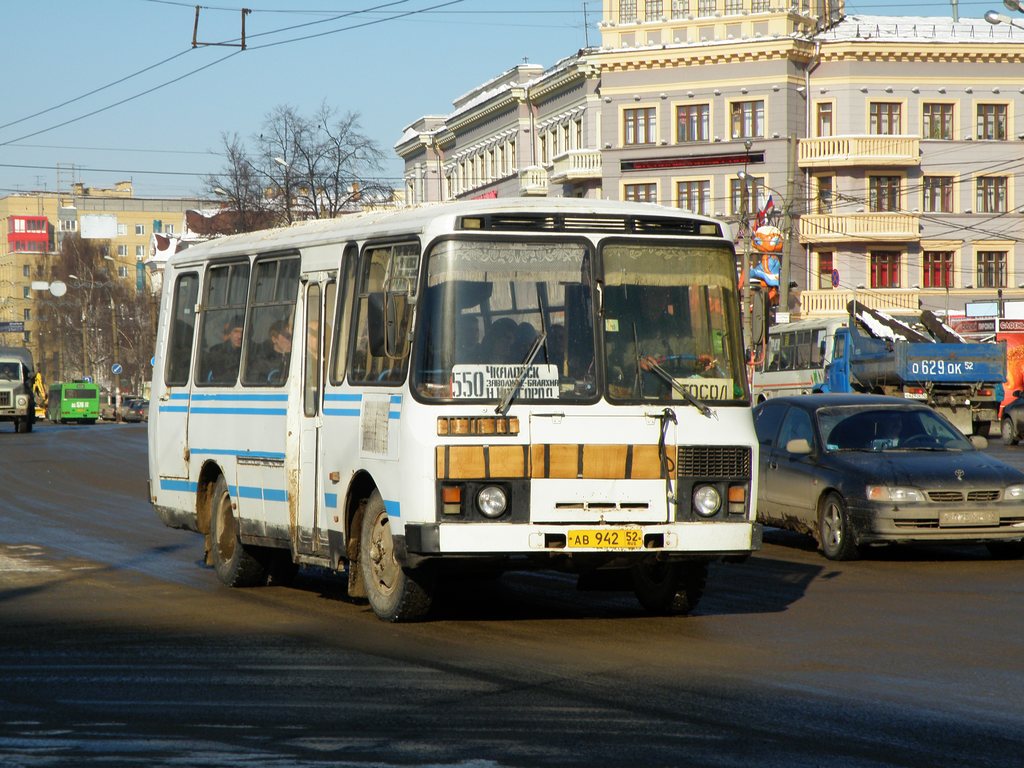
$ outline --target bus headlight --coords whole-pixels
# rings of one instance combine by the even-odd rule
[[[716,514],[719,510],[721,506],[721,497],[717,488],[711,485],[705,485],[695,488],[693,495],[693,508],[696,513],[703,517],[710,517]]]
[[[19,409],[27,407],[28,403],[28,399],[27,395],[18,395],[16,398],[16,405]]]
[[[476,504],[479,511],[483,516],[493,519],[500,517],[506,511],[508,502],[506,491],[502,488],[498,486],[486,486],[479,491],[476,498]]]

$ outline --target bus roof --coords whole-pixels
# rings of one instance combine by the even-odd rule
[[[641,220],[671,219],[694,222],[696,234],[706,237],[722,237],[726,235],[721,223],[709,217],[654,204],[574,198],[500,198],[428,204],[397,210],[377,210],[345,215],[339,218],[300,222],[289,226],[221,237],[200,243],[175,254],[168,260],[171,265],[186,264],[211,258],[333,243],[343,239],[356,241],[396,233],[422,233],[435,224],[451,231],[459,217],[512,215],[521,213],[532,215],[606,217],[628,217]],[[603,226],[589,227],[596,231],[615,232],[612,221],[606,221]],[[682,234],[676,231],[662,231],[652,228],[643,232],[651,235]],[[581,224],[569,228],[546,231],[570,232],[589,229]],[[523,231],[545,231],[535,226],[531,228],[524,225]],[[699,225],[715,225],[715,232]],[[513,225],[499,231],[511,231]]]

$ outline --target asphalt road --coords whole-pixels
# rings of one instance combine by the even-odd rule
[[[145,425],[41,426],[27,436],[0,431],[0,766],[459,766],[465,768],[512,766],[1014,766],[1024,761],[1024,562],[992,561],[982,547],[885,549],[850,564],[825,561],[802,537],[769,531],[763,550],[745,564],[715,565],[697,614],[683,618],[648,618],[630,595],[577,592],[570,578],[529,573],[447,592],[429,623],[393,626],[378,621],[366,606],[347,599],[340,579],[304,571],[295,586],[230,591],[203,564],[200,536],[163,527],[147,503]],[[993,446],[990,451],[1024,467],[1024,450]]]

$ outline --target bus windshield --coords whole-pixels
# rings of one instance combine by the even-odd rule
[[[518,384],[515,401],[595,399],[596,393],[591,262],[588,247],[581,242],[489,240],[447,240],[436,245],[429,253],[426,270],[426,287],[417,310],[420,329],[413,385],[421,396],[449,400],[490,400],[497,403]],[[542,335],[543,341],[528,370],[523,370],[531,349]]]
[[[714,402],[745,401],[749,398],[740,342],[740,329],[735,327],[737,302],[735,262],[731,250],[725,247],[662,244],[609,243],[602,251],[604,294],[602,319],[608,394],[610,400],[681,400],[680,386],[700,400]]]

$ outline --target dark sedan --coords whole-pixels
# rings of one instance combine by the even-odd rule
[[[867,395],[814,394],[771,399],[758,405],[753,414],[760,447],[758,518],[762,523],[813,535],[825,556],[836,561],[856,558],[862,546],[886,543],[927,542],[984,542],[994,557],[1016,558],[1024,554],[1024,473],[976,449],[987,444],[983,437],[967,438],[947,420],[929,407],[898,398]]]

